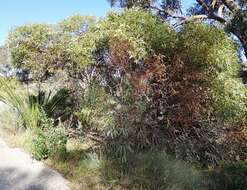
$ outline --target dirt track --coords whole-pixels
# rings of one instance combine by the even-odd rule
[[[0,139],[0,190],[69,190],[68,181],[64,179],[61,175],[54,171],[50,169],[42,163],[35,160],[29,155],[20,149],[12,149],[8,147],[2,139]]]

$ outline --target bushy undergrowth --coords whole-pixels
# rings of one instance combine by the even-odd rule
[[[59,91],[52,96],[50,91],[48,97],[46,97],[44,92],[38,92],[37,96],[28,94],[33,92],[27,92],[23,85],[13,80],[9,80],[1,79],[0,83],[1,87],[0,96],[0,100],[15,110],[12,116],[13,118],[16,114],[18,117],[18,123],[20,128],[24,127],[25,128],[33,131],[35,137],[31,137],[33,141],[31,149],[34,156],[38,159],[45,159],[51,156],[59,156],[66,152],[67,137],[63,128],[62,128],[55,123],[54,120],[60,120],[60,117],[65,115],[68,104],[65,103],[68,97],[68,92],[63,89]]]
[[[50,131],[36,131],[35,133],[35,137],[32,143],[32,152],[36,159],[40,160],[45,159],[46,159],[49,157],[62,157],[66,155],[66,148],[67,138],[65,134],[63,129],[55,128],[51,128],[49,129],[45,129]]]
[[[241,163],[229,164],[224,164],[220,167],[208,172],[206,172],[205,177],[206,175],[205,181],[208,190],[236,190],[236,189],[240,190],[244,190],[246,189],[247,179],[246,177],[247,173],[247,163],[245,162],[239,162]]]
[[[56,127],[54,127],[54,123],[52,119],[48,119],[45,115],[43,115],[40,128],[34,130],[34,135],[32,143],[32,149],[31,147],[32,152],[36,159],[46,159],[50,157],[61,157],[65,156],[66,151],[67,137],[65,131],[65,129],[60,126]]]
[[[203,189],[201,178],[201,174],[196,169],[185,163],[169,157],[165,154],[161,152],[157,152],[153,151],[153,152],[138,153],[129,158],[125,164],[121,166],[117,160],[109,160],[112,166],[108,169],[103,170],[103,176],[108,177],[108,180],[114,180],[118,179],[121,186],[130,189],[143,189],[154,190],[158,189],[171,190],[169,189],[184,190]]]

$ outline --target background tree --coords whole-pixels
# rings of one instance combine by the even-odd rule
[[[8,46],[11,52],[13,67],[20,69],[24,72],[28,73],[32,79],[34,79],[38,81],[42,81],[48,78],[50,74],[54,72],[54,68],[57,66],[56,54],[54,54],[53,49],[56,40],[55,36],[55,32],[52,26],[43,24],[35,24],[29,25],[22,26],[13,30],[10,34],[8,40]]]
[[[5,64],[6,64],[7,60],[7,51],[5,46],[0,46],[0,65]]]
[[[65,20],[56,25],[35,24],[18,27],[10,32],[8,39],[8,47],[11,53],[12,63],[14,67],[21,70],[29,75],[29,78],[33,79],[36,81],[43,81],[54,75],[58,70],[66,67],[71,64],[70,57],[70,46],[74,39],[80,34],[86,31],[88,28],[95,20],[93,17],[86,17],[79,15],[75,15]]]
[[[12,72],[11,71],[11,67],[10,63],[8,50],[7,50],[6,46],[1,46],[0,49],[0,75],[4,76],[8,76],[12,74],[14,73]]]

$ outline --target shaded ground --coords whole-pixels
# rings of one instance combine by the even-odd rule
[[[0,190],[69,190],[68,181],[64,179],[61,175],[45,166],[44,164],[35,160],[29,155],[24,152],[20,149],[12,149],[8,147],[2,139],[0,139]]]

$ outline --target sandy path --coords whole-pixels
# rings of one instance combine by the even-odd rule
[[[29,155],[20,149],[12,149],[8,147],[2,139],[0,139],[0,190],[69,190],[68,181],[64,179],[61,175],[54,171],[50,169],[42,163],[35,160]]]

